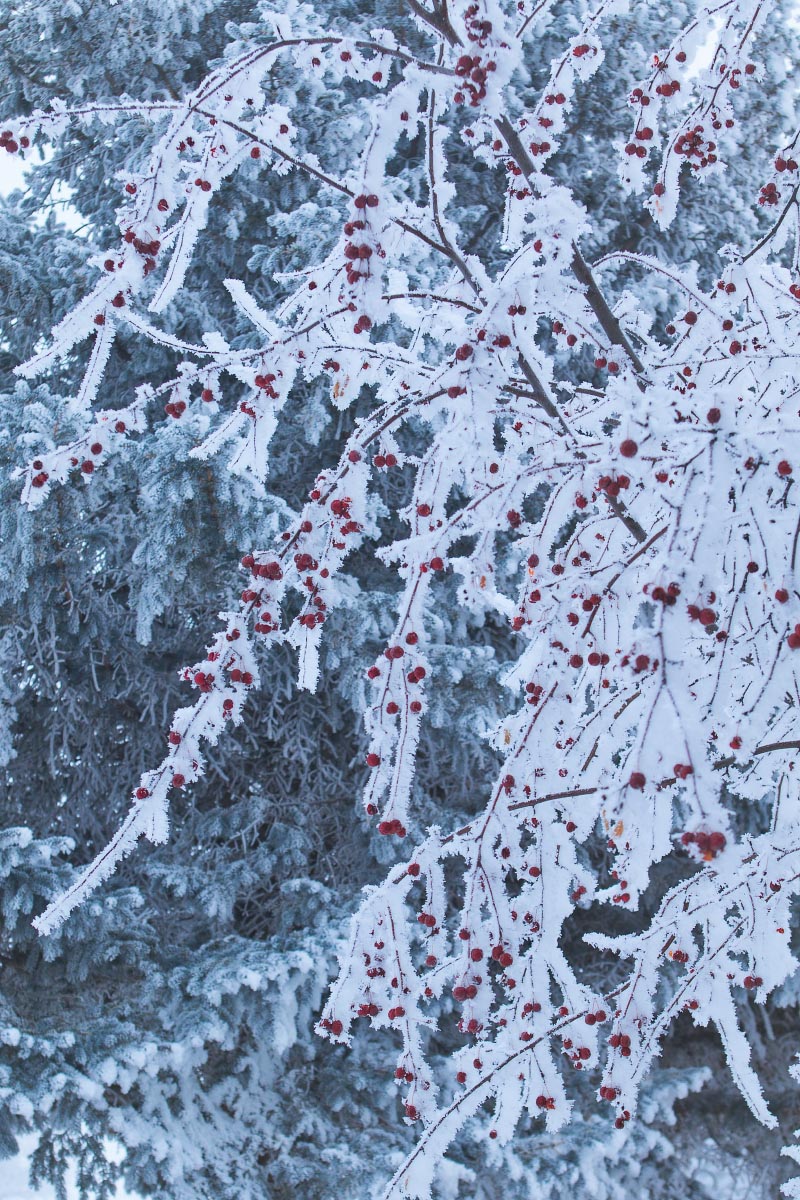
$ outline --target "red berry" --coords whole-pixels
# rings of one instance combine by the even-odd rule
[[[629,779],[629,786],[636,790],[642,790],[646,783],[646,778],[642,772],[633,772]]]
[[[635,456],[638,451],[638,445],[633,439],[625,439],[620,446],[620,453],[625,457],[630,458]]]

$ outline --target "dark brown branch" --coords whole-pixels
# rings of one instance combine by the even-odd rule
[[[645,543],[647,540],[647,535],[644,529],[629,512],[624,504],[616,497],[608,495],[606,497],[609,506],[614,513],[622,522],[635,539],[640,543]]]
[[[509,805],[507,810],[514,811],[529,807],[533,807],[544,802],[596,794],[600,789],[596,787],[589,787],[548,794],[538,798]],[[753,751],[753,757],[767,753],[789,749],[800,749],[800,741],[786,741],[766,744],[758,747]],[[713,770],[720,770],[733,765],[737,762],[735,756],[727,756],[716,761],[713,765]],[[670,777],[662,780],[656,785],[659,790],[677,783],[675,777]]]
[[[417,0],[407,0],[408,5],[415,14],[426,24],[447,40],[451,46],[463,44],[456,33],[447,15],[446,7],[434,5],[434,11],[430,12]]]
[[[604,297],[577,245],[573,242],[573,257],[571,263],[573,274],[584,289],[586,298],[600,325],[611,343],[620,347],[628,357],[637,375],[637,381],[641,389],[645,386],[645,367]],[[507,145],[512,156],[531,187],[536,191],[536,174],[533,162],[507,116],[503,116],[494,123]]]

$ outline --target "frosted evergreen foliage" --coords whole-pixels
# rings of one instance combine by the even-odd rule
[[[180,968],[185,1037],[123,1046],[76,1090],[97,1109],[141,1086],[147,1098],[103,1118],[141,1164],[143,1185],[189,1196],[201,1176],[214,1194],[260,1195],[252,1141],[277,1106],[276,1057],[289,1055],[313,1009],[319,1035],[394,1074],[403,1114],[382,1161],[384,1197],[454,1194],[470,1178],[459,1139],[468,1124],[522,1190],[531,1127],[550,1138],[594,1103],[595,1150],[582,1143],[576,1169],[600,1196],[609,1155],[659,1153],[648,1123],[705,1082],[702,1070],[670,1077],[653,1066],[677,1018],[718,1031],[733,1083],[759,1123],[777,1126],[754,1065],[742,1007],[793,987],[792,898],[800,889],[800,802],[796,766],[800,636],[797,366],[800,331],[800,152],[787,73],[785,14],[767,0],[673,6],[663,20],[625,3],[408,2],[406,16],[287,3],[228,30],[228,50],[183,86],[107,95],[84,84],[71,99],[33,97],[2,135],[4,150],[28,160],[71,139],[94,141],[113,181],[94,217],[79,285],[15,370],[29,428],[17,438],[18,522],[87,529],[87,556],[101,518],[131,539],[133,638],[150,643],[200,575],[204,599],[172,645],[191,657],[167,686],[166,748],[131,775],[129,803],[109,837],[100,812],[77,871],[36,891],[49,902],[33,923],[45,940],[124,917],[104,909],[104,888],[141,838],[164,847],[172,813],[246,734],[262,688],[270,700],[275,738],[295,739],[287,651],[299,690],[318,695],[317,710],[363,710],[363,817],[378,861],[339,939],[333,884],[304,880],[302,837],[282,904],[305,888],[304,917],[324,903],[327,915],[305,947],[241,942]],[[157,851],[150,873],[177,896],[200,895],[208,920],[233,913],[232,889],[256,889],[294,843],[262,840],[257,796],[247,825],[240,781],[229,829],[224,811],[194,811],[184,844],[194,854],[253,833],[254,855],[226,852],[215,886]],[[311,805],[330,785],[354,794],[361,775],[349,760],[293,800]],[[185,509],[192,562],[158,524],[163,505]],[[51,845],[17,829],[12,855],[32,871]],[[210,502],[218,535],[214,562],[199,538]],[[202,1122],[213,1124],[218,1164],[211,1179]],[[214,1078],[212,1043],[239,1065]],[[264,993],[263,1027],[238,997]],[[321,998],[338,937],[339,973]],[[485,739],[459,766],[457,743]],[[75,800],[65,782],[64,829]]]

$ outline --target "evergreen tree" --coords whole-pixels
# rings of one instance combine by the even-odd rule
[[[706,1023],[718,1022],[747,1101],[769,1123],[726,987],[713,986],[721,929],[738,938],[728,965],[747,1035],[768,1063],[785,1063],[796,993],[785,980],[789,923],[790,870],[771,866],[796,854],[791,729],[793,580],[791,482],[791,347],[799,266],[783,243],[794,201],[792,24],[780,5],[732,3],[722,24],[713,6],[513,6],[255,5],[234,0],[96,5],[36,0],[2,15],[4,149],[31,163],[27,188],[0,205],[3,681],[0,702],[3,795],[0,1149],[11,1154],[20,1131],[40,1132],[34,1177],[58,1181],[75,1155],[84,1194],[110,1195],[117,1169],[103,1155],[106,1136],[123,1143],[128,1186],[168,1198],[369,1195],[395,1180],[423,1192],[436,1164],[441,1195],[614,1196],[631,1176],[648,1196],[707,1195],[742,1164],[703,1109],[717,1050]],[[672,721],[677,767],[646,739],[658,710],[654,647],[680,613],[680,638],[704,667],[731,634],[724,675],[702,716]],[[743,534],[717,563],[721,534],[688,461],[702,447],[719,447],[714,504],[730,493]],[[751,853],[769,887],[751,949],[712,900],[720,888],[755,905]],[[781,1135],[756,1134],[713,1074],[741,1148],[761,1139],[765,1194],[773,1195]],[[576,639],[587,621],[627,655],[604,676]],[[545,887],[556,906],[539,942],[511,916]],[[670,921],[674,897],[687,893],[709,914],[703,936]],[[410,984],[404,1000],[383,957],[389,917]],[[744,700],[772,655],[771,690],[743,728]],[[674,1012],[685,1006],[664,1060],[635,1091]],[[748,615],[762,641],[751,645],[735,605],[753,559]],[[49,209],[65,186],[80,227],[69,233]],[[748,996],[771,993],[766,1043],[759,1037]],[[645,981],[637,1023],[612,997]],[[577,1071],[562,1072],[543,1047],[554,1038]],[[522,1092],[508,1062],[530,1043]],[[476,894],[480,878],[503,899],[493,914]],[[719,247],[758,245],[754,257],[720,260]],[[766,428],[745,428],[740,391]],[[639,957],[630,981],[610,948]],[[750,466],[723,457],[743,437]],[[627,573],[615,612],[612,562]],[[496,819],[478,850],[469,830]],[[475,953],[495,964],[475,983]],[[537,753],[524,759],[532,713]],[[569,702],[546,700],[563,678]],[[523,702],[509,715],[509,681]]]

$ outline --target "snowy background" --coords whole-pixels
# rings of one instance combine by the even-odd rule
[[[35,1139],[23,1139],[21,1143],[21,1153],[13,1159],[0,1161],[0,1200],[27,1200],[31,1197],[35,1197],[39,1200],[55,1200],[55,1190],[48,1185],[34,1191],[28,1185],[28,1164],[29,1156],[36,1144]],[[4,195],[25,184],[23,164],[12,156],[3,154],[0,158],[0,195]],[[68,1182],[68,1194],[71,1200],[79,1194],[72,1181]],[[130,1195],[120,1188],[118,1195],[121,1200]]]

